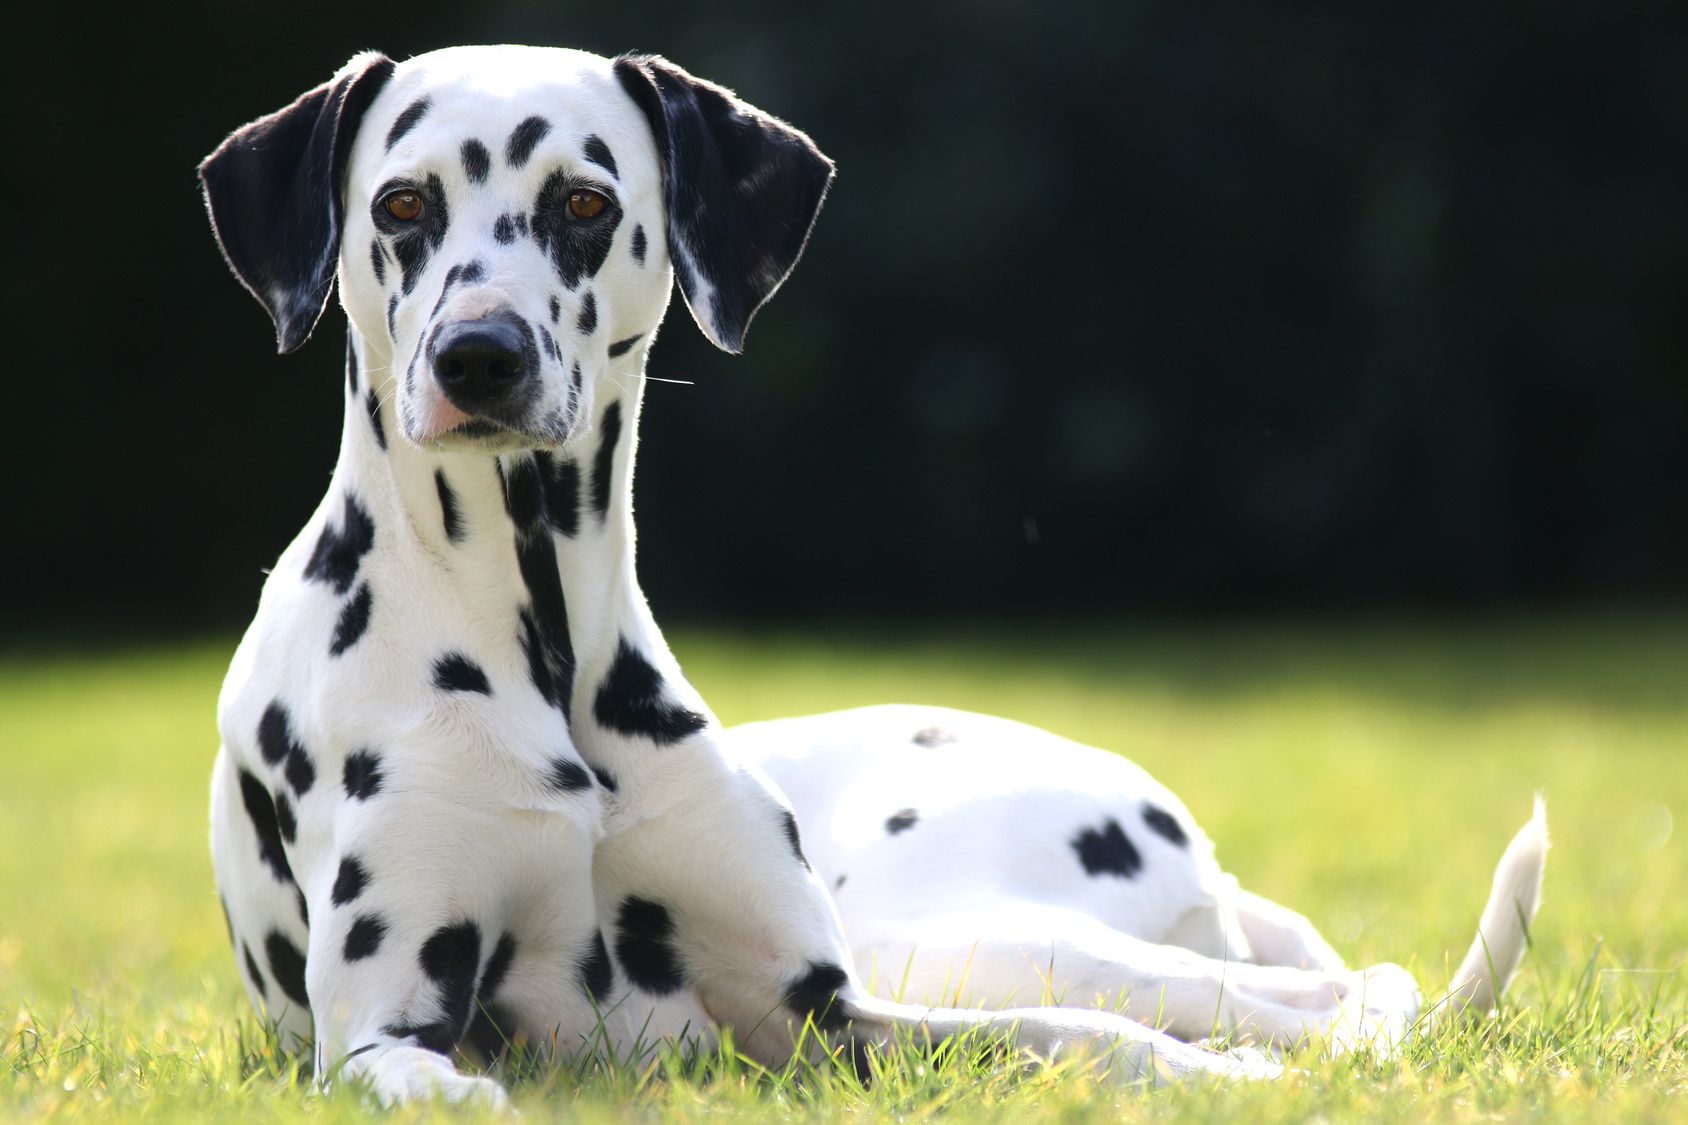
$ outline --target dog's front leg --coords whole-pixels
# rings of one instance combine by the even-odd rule
[[[308,885],[312,921],[306,984],[315,1021],[317,1074],[322,1082],[359,1080],[387,1105],[432,1097],[502,1106],[508,1099],[492,1078],[462,1073],[454,1059],[465,1040],[494,1048],[516,1028],[488,1026],[489,1013],[522,1013],[523,989],[506,985],[588,956],[599,942],[590,871],[598,817],[596,792],[586,788],[551,808],[514,810],[479,798],[472,785],[447,786],[391,768],[384,789],[365,800],[350,799],[335,820],[333,857],[319,863]],[[583,992],[572,1006],[591,1019],[591,1001]]]

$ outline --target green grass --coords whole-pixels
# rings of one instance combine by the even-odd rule
[[[1132,755],[1184,796],[1244,884],[1306,911],[1353,963],[1400,960],[1434,988],[1467,943],[1501,847],[1527,815],[1532,790],[1546,789],[1554,842],[1535,948],[1497,1020],[1422,1040],[1394,1062],[1300,1060],[1306,1075],[1264,1087],[1137,1092],[1098,1089],[1077,1074],[1016,1072],[978,1060],[895,1058],[867,1090],[832,1072],[761,1073],[729,1056],[653,1068],[518,1068],[515,1099],[532,1117],[601,1120],[921,1119],[1048,1120],[1325,1118],[1680,1119],[1688,1075],[1688,851],[1671,821],[1688,817],[1688,618],[1607,616],[1470,625],[1184,628],[900,634],[678,632],[673,639],[687,671],[726,722],[895,700],[932,702],[1005,714]],[[212,889],[204,820],[215,694],[231,640],[82,656],[0,658],[0,1119],[361,1119],[376,1116],[348,1090],[321,1098],[269,1048],[241,994]]]

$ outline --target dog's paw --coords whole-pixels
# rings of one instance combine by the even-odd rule
[[[387,1107],[437,1099],[453,1104],[468,1104],[499,1111],[511,1110],[509,1098],[502,1086],[491,1078],[461,1074],[445,1056],[422,1048],[405,1046],[392,1048],[370,1062],[363,1072],[363,1077],[375,1098]]]
[[[1328,1030],[1330,1052],[1340,1056],[1365,1048],[1380,1056],[1391,1056],[1402,1049],[1422,1008],[1422,995],[1413,976],[1399,965],[1383,963],[1352,974],[1346,983],[1338,1014]]]

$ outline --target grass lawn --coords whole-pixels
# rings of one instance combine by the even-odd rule
[[[1183,795],[1244,884],[1305,911],[1352,963],[1399,960],[1431,991],[1466,948],[1500,850],[1544,788],[1554,842],[1534,948],[1498,1019],[1420,1041],[1396,1062],[1299,1060],[1306,1074],[1272,1085],[1140,1092],[1099,1089],[1077,1074],[1010,1072],[981,1061],[896,1059],[866,1090],[846,1076],[800,1070],[770,1076],[733,1061],[576,1074],[551,1067],[517,1078],[516,1101],[531,1117],[591,1120],[912,1119],[948,1115],[971,1121],[1326,1118],[1683,1120],[1688,1110],[1688,874],[1688,798],[1688,616],[1517,619],[1483,624],[1103,628],[968,634],[677,632],[671,639],[692,678],[726,723],[898,699],[997,712],[1131,755]],[[233,640],[78,656],[0,655],[0,1121],[64,1117],[245,1120],[377,1118],[350,1090],[320,1098],[267,1047],[240,989],[211,884],[205,812],[215,693]]]

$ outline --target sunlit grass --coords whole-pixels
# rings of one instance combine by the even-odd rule
[[[1534,949],[1500,1017],[1475,1028],[1436,1029],[1396,1061],[1299,1059],[1306,1075],[1266,1087],[1131,1092],[1097,1088],[1082,1074],[1022,1071],[987,1053],[893,1054],[863,1086],[844,1067],[763,1072],[730,1051],[554,1065],[517,1058],[504,1068],[518,1105],[535,1117],[587,1120],[872,1119],[959,1115],[970,1121],[1307,1118],[1671,1118],[1688,1090],[1688,868],[1679,821],[1688,814],[1688,618],[1605,617],[1454,626],[1267,627],[743,634],[682,630],[672,638],[690,676],[726,722],[895,700],[933,702],[1008,715],[1131,754],[1184,796],[1244,884],[1306,911],[1352,962],[1402,961],[1431,989],[1468,942],[1493,864],[1539,787],[1547,792],[1554,845]],[[80,657],[0,656],[0,1120],[76,1115],[171,1120],[363,1119],[372,1115],[350,1090],[322,1098],[263,1034],[242,996],[210,881],[204,812],[215,693],[232,641]]]

